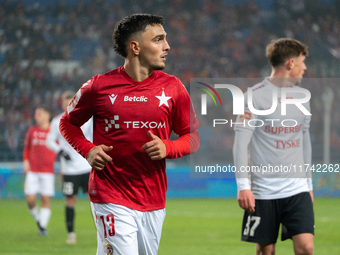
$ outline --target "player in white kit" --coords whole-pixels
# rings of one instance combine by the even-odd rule
[[[91,166],[89,164],[81,155],[77,153],[61,134],[59,130],[59,123],[63,113],[61,113],[52,119],[50,131],[46,140],[46,146],[52,150],[60,156],[60,163],[61,165],[60,170],[63,177],[62,190],[66,198],[65,214],[65,218],[68,235],[68,239],[65,241],[69,244],[76,244],[76,235],[74,230],[75,206],[77,198],[78,190],[80,187],[84,193],[88,193],[88,186],[89,174],[91,170]],[[65,110],[67,106],[73,98],[76,92],[66,91],[61,94],[61,100],[62,108]],[[82,129],[86,137],[92,142],[93,126],[93,121],[91,119],[83,125]]]
[[[275,245],[278,235],[280,224],[282,224],[282,241],[290,237],[293,241],[295,254],[313,254],[314,220],[312,182],[310,172],[305,170],[304,164],[311,164],[311,145],[309,131],[310,115],[306,114],[310,109],[309,102],[302,105],[307,112],[303,113],[295,104],[287,105],[286,115],[281,115],[281,94],[285,88],[291,88],[293,92],[287,93],[287,99],[295,99],[303,97],[298,90],[306,67],[304,60],[308,53],[305,45],[295,39],[281,38],[270,43],[266,49],[266,55],[272,67],[271,75],[252,87],[252,101],[255,110],[267,110],[272,107],[273,99],[273,92],[277,91],[277,109],[269,115],[256,115],[250,111],[247,101],[248,93],[245,93],[245,114],[237,118],[237,123],[245,123],[235,125],[235,138],[233,150],[234,162],[237,169],[236,176],[238,191],[238,205],[245,210],[242,231],[242,240],[257,243],[256,254],[275,254]]]

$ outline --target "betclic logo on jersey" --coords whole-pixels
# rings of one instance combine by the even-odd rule
[[[142,96],[124,96],[124,102],[146,102],[148,101],[148,97]]]
[[[293,119],[291,119],[287,109],[292,109],[292,106],[301,111],[303,115],[307,116],[311,115],[310,111],[303,105],[310,101],[311,97],[311,93],[306,89],[292,84],[292,86],[279,88],[265,80],[262,84],[251,83],[247,86],[242,86],[247,96],[245,95],[240,87],[227,82],[229,81],[218,79],[207,81],[209,79],[192,79],[191,84],[195,86],[196,92],[190,95],[196,99],[200,98],[200,110],[201,116],[208,115],[208,109],[210,114],[216,117],[217,113],[225,111],[232,112],[232,115],[239,117],[236,120],[223,118],[223,115],[213,119],[213,127],[220,125],[230,124],[231,128],[235,125],[244,125],[252,127],[259,127],[252,124],[259,121],[264,122],[261,120],[252,118],[252,115],[257,116],[269,116],[266,120],[273,124],[280,120],[271,118],[275,112],[283,117],[287,115],[287,119],[280,118],[281,126],[286,127],[296,126],[297,122]],[[255,96],[258,101],[258,94],[262,94],[261,99],[265,97],[266,103],[261,105],[258,110],[253,100]],[[218,104],[215,96],[219,100]],[[288,122],[294,123],[288,125]],[[280,107],[280,111],[276,110]],[[280,95],[277,94],[280,90]]]

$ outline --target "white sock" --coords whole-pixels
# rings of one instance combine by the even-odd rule
[[[36,205],[34,208],[30,209],[29,210],[30,213],[36,222],[40,221],[39,220],[39,213],[38,208]]]
[[[42,208],[40,209],[39,222],[41,227],[45,229],[46,229],[47,226],[51,215],[51,210],[48,208]]]

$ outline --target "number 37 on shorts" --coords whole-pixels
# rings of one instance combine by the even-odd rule
[[[257,216],[251,216],[249,215],[243,231],[243,236],[248,236],[248,235],[252,237],[254,236],[256,228],[258,227],[261,221],[261,217]]]

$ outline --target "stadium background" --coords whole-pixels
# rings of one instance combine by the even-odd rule
[[[27,129],[33,122],[33,114],[37,104],[44,103],[50,105],[54,116],[61,111],[59,97],[64,90],[71,89],[75,91],[92,76],[98,73],[104,73],[122,64],[124,60],[116,56],[112,49],[112,33],[116,21],[131,13],[144,12],[162,15],[166,21],[165,28],[171,48],[165,71],[179,77],[188,89],[191,78],[217,78],[232,77],[255,78],[270,75],[270,68],[264,55],[264,48],[271,39],[282,37],[290,37],[300,40],[308,45],[310,54],[306,61],[308,69],[305,78],[339,78],[340,64],[340,0],[202,0],[198,1],[178,0],[156,0],[134,1],[107,0],[85,1],[34,0],[18,1],[0,0],[0,198],[24,198],[23,189],[22,153],[24,136]],[[224,198],[236,196],[236,187],[234,178],[222,179],[205,178],[201,179],[192,179],[188,170],[189,158],[168,161],[168,197]],[[320,83],[311,88],[312,97],[311,101],[312,111],[311,135],[313,148],[313,163],[323,163],[323,117],[324,113],[322,97],[325,88]],[[332,119],[330,138],[330,163],[339,163],[340,149],[340,102],[336,99],[331,107]],[[315,196],[340,196],[340,174],[325,175],[314,175]],[[217,130],[214,135],[220,136],[226,150],[220,155],[211,148],[211,153],[221,157],[232,164],[231,148],[233,140],[233,131]],[[335,82],[329,85],[335,98],[339,98],[340,90]],[[61,197],[59,176],[57,186],[57,197]],[[202,129],[201,136],[204,140],[209,138]]]

